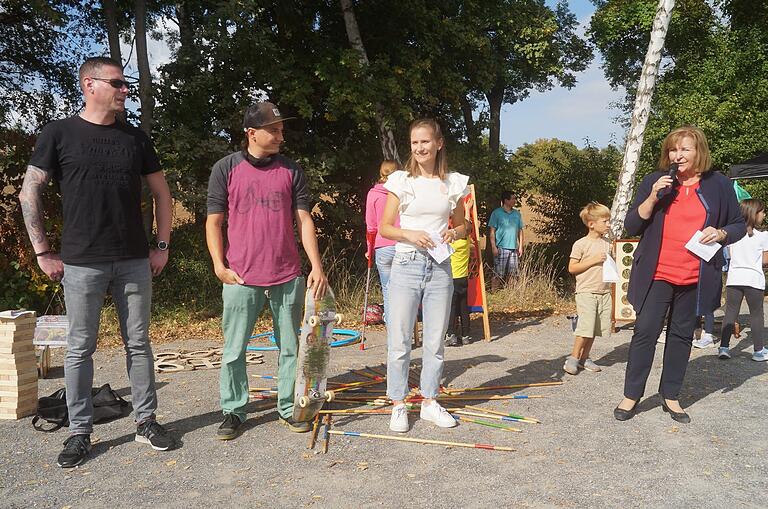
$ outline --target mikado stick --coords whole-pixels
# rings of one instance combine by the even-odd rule
[[[473,448],[489,450],[504,451],[515,451],[515,449],[508,447],[489,445],[491,444],[472,443],[454,442],[414,438],[402,437],[355,432],[345,431],[331,430],[327,433],[334,435],[374,438],[386,440],[438,445],[469,448]]]

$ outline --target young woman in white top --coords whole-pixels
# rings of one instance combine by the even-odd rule
[[[742,300],[746,298],[750,314],[751,336],[754,343],[754,352],[751,358],[756,361],[768,361],[768,350],[764,345],[764,327],[763,300],[766,281],[762,266],[768,263],[768,233],[757,230],[765,218],[765,207],[762,201],[755,199],[747,199],[739,203],[747,225],[747,235],[737,242],[729,246],[730,258],[729,270],[726,282],[726,309],[722,327],[721,344],[718,354],[719,359],[731,359],[729,343],[740,308]]]
[[[450,256],[439,262],[440,255],[429,250],[444,248],[453,241],[466,236],[463,199],[469,192],[467,186],[468,176],[448,171],[444,137],[437,122],[430,119],[414,121],[410,127],[411,155],[404,170],[392,173],[384,186],[389,192],[379,231],[382,236],[397,241],[389,284],[389,306],[387,310],[388,352],[387,371],[387,393],[393,404],[390,429],[397,432],[407,432],[409,428],[407,411],[404,401],[409,392],[408,379],[411,348],[411,336],[420,303],[423,316],[423,349],[420,391],[423,398],[420,417],[442,427],[454,427],[457,421],[434,400],[439,394],[443,366],[444,336],[447,328],[453,289]],[[393,226],[399,211],[400,227]],[[448,229],[449,216],[456,227]]]

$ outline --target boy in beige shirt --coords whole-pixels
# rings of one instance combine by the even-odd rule
[[[572,248],[568,268],[569,272],[575,275],[576,281],[575,297],[578,317],[578,321],[574,332],[575,338],[572,353],[566,358],[563,370],[575,376],[581,368],[598,373],[601,369],[589,356],[595,336],[608,336],[610,332],[610,316],[612,305],[612,298],[610,292],[610,283],[603,283],[602,266],[607,257],[610,245],[602,236],[609,230],[610,210],[604,205],[592,201],[581,210],[580,217],[588,229],[587,235],[576,241]]]

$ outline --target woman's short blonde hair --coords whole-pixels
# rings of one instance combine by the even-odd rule
[[[379,173],[379,183],[385,183],[387,180],[389,175],[400,169],[398,163],[393,160],[383,160],[380,166]]]
[[[588,227],[590,221],[597,221],[598,219],[610,217],[610,209],[606,206],[600,203],[592,201],[582,208],[579,215],[584,225]]]
[[[664,140],[658,164],[658,169],[666,172],[670,165],[669,152],[674,145],[684,138],[691,138],[694,142],[697,152],[696,158],[693,162],[696,173],[704,173],[710,170],[712,166],[711,156],[706,136],[702,130],[693,126],[682,126],[669,133]]]

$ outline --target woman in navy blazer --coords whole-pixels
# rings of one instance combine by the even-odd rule
[[[659,169],[643,178],[623,225],[630,236],[641,236],[634,258],[628,289],[628,299],[635,309],[637,317],[631,342],[625,379],[624,398],[614,411],[615,419],[623,421],[635,416],[638,401],[643,395],[655,352],[656,341],[664,325],[664,320],[669,314],[661,380],[659,390],[663,408],[677,422],[690,423],[690,417],[679,404],[678,397],[688,363],[697,318],[719,307],[721,292],[721,270],[724,263],[722,248],[707,262],[687,250],[684,245],[698,229],[702,231],[701,243],[719,242],[724,245],[738,241],[746,234],[746,228],[735,193],[728,178],[720,173],[710,171],[711,159],[706,137],[700,129],[693,127],[682,127],[673,131],[665,138],[659,163]],[[667,170],[674,164],[678,169],[674,177]]]

